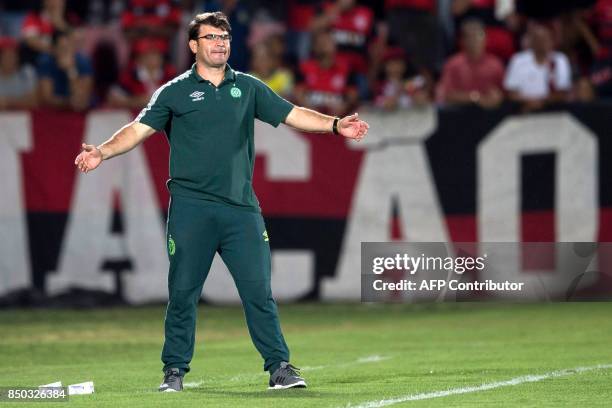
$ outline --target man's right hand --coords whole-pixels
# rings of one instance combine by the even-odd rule
[[[83,142],[81,154],[77,155],[75,160],[75,164],[81,172],[86,173],[98,167],[103,160],[101,151],[97,147],[93,145],[88,145]]]

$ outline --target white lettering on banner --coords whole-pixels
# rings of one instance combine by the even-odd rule
[[[272,293],[277,301],[297,301],[313,289],[315,281],[314,256],[313,252],[308,250],[273,250],[271,260],[272,266],[271,279]],[[209,302],[217,304],[238,304],[240,300],[233,280],[229,271],[219,255],[215,255],[210,271],[203,288],[202,298]]]
[[[59,260],[59,268],[57,274],[48,275],[48,289],[50,294],[60,293],[72,286],[101,290],[114,291],[114,277],[100,269],[104,261],[115,258],[130,258],[134,270],[122,275],[125,299],[133,303],[167,299],[167,278],[168,262],[165,249],[165,237],[163,224],[148,165],[142,147],[138,147],[128,154],[114,158],[88,174],[79,173]],[[119,127],[130,121],[130,116],[125,112],[93,112],[87,118],[85,139],[88,144],[100,144],[116,131]],[[124,225],[124,234],[115,236],[110,232],[113,210],[113,191],[120,192]]]
[[[388,241],[392,199],[397,198],[399,205],[402,227],[406,241],[425,241],[448,242],[449,238],[432,176],[424,143],[437,127],[437,113],[435,109],[404,111],[388,114],[363,114],[363,119],[369,122],[371,130],[367,137],[359,144],[352,143],[352,147],[370,148],[366,152],[360,171],[354,194],[337,270],[333,278],[324,278],[322,282],[322,299],[345,299],[356,300],[360,298],[361,277],[360,266],[361,242]]]
[[[21,169],[20,153],[29,151],[32,147],[31,120],[29,113],[16,112],[18,113],[0,113],[0,176],[2,188],[2,199],[0,199],[0,235],[0,296],[8,292],[19,289],[31,287],[31,273],[25,212],[26,208],[22,188],[24,184]]]
[[[557,242],[592,242],[597,240],[599,207],[597,178],[598,170],[598,146],[596,136],[568,113],[555,113],[509,118],[503,121],[478,147],[478,229],[480,242],[521,242],[520,221],[521,213],[520,160],[522,155],[542,153],[556,153],[555,224]],[[519,245],[514,252],[506,250],[498,251],[500,246],[481,244],[480,253],[488,253],[490,267],[481,273],[483,278],[526,282],[526,293],[532,293],[536,299],[544,288],[547,294],[564,294],[576,271],[567,259],[561,259],[557,253],[556,271],[537,271],[521,272]],[[586,287],[597,279],[596,274],[589,274],[580,283]]]
[[[272,251],[272,292],[276,300],[283,301],[295,301],[306,295],[310,291],[314,288],[315,280],[315,269],[314,265],[315,257],[313,252],[308,250],[279,250]]]
[[[311,177],[311,153],[309,141],[303,136],[297,132],[286,126],[280,126],[274,130],[267,124],[260,121],[255,121],[255,149],[257,154],[261,154],[265,156],[265,171],[266,179],[272,181],[308,181]]]
[[[104,261],[129,258],[135,269],[122,276],[126,300],[137,303],[167,299],[167,262],[164,227],[144,151],[138,148],[128,154],[114,159],[87,175],[78,175],[58,262],[58,271],[47,275],[48,294],[57,294],[73,286],[108,291],[115,290],[114,276],[101,270]],[[520,164],[522,155],[549,153],[556,154],[555,220],[556,242],[596,241],[599,227],[598,141],[592,132],[567,112],[506,118],[478,146],[477,210],[479,242],[521,242]],[[369,136],[358,144],[349,141],[349,147],[366,149],[353,196],[335,276],[322,278],[321,295],[326,300],[360,299],[360,245],[362,241],[388,241],[392,201],[397,198],[404,237],[409,242],[427,241],[448,242],[449,238],[423,143],[437,128],[437,111],[426,109],[391,114],[363,112],[362,116],[371,124]],[[32,144],[29,113],[1,113],[0,118],[0,168],[4,196],[0,201],[0,296],[10,291],[31,286],[30,260],[22,185],[36,180],[23,180],[19,153],[30,149]],[[266,155],[265,177],[272,181],[310,181],[312,161],[309,138],[285,127],[272,129],[256,121],[257,153]],[[541,293],[563,295],[576,274],[571,262],[557,254],[556,271],[522,271],[520,248],[507,256],[497,254],[495,247],[481,246],[480,251],[488,255],[487,268],[479,274],[478,279],[505,280],[526,282],[524,293],[541,299]],[[316,283],[314,251],[283,249],[272,252],[272,284],[276,298],[287,301],[298,299],[311,291]],[[208,301],[222,303],[237,303],[238,299],[234,283],[224,264],[216,258],[202,295]],[[88,143],[99,144],[131,118],[126,112],[91,112],[87,118],[85,139]],[[111,233],[113,191],[120,192],[125,232],[116,235]],[[577,289],[593,284],[599,276],[593,273],[584,276]],[[595,258],[590,270],[597,268]]]

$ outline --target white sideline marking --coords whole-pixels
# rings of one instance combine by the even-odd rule
[[[477,386],[455,388],[453,389],[408,395],[391,399],[365,402],[358,405],[347,405],[347,407],[356,408],[378,408],[405,402],[423,400],[449,396],[489,390],[502,387],[518,385],[525,383],[536,382],[552,378],[567,376],[590,371],[598,370],[611,369],[612,364],[602,364],[594,366],[579,367],[568,369],[564,369],[538,375],[529,375],[518,377],[503,381],[487,383]]]
[[[309,371],[320,370],[335,367],[344,367],[359,364],[374,363],[390,359],[390,356],[372,355],[359,358],[355,361],[344,363],[330,365],[312,366],[307,366],[300,369],[302,371]],[[241,381],[252,381],[267,376],[268,373],[262,372],[255,374],[239,374],[228,379],[232,382]],[[221,380],[218,378],[214,379],[213,378],[194,382],[186,382],[182,385],[186,388],[196,388],[206,383],[217,382]]]
[[[195,382],[185,382],[183,385],[184,388],[196,388],[200,386],[206,382],[203,380]]]
[[[248,381],[252,381],[256,379],[262,378],[268,375],[268,373],[264,372],[259,372],[261,373],[245,374],[239,374],[230,378],[229,381],[232,382]]]
[[[373,355],[361,358],[357,360],[357,363],[362,363],[379,362],[389,359],[391,358],[387,356]]]
[[[309,371],[325,369],[333,367],[345,367],[354,365],[358,364],[373,363],[382,361],[390,359],[392,357],[388,356],[373,355],[367,356],[359,358],[356,360],[351,362],[335,364],[331,365],[311,366],[302,367],[300,370],[303,371]]]

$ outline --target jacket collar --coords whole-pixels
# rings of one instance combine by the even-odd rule
[[[225,71],[224,78],[220,85],[218,86],[220,86],[226,82],[235,82],[236,78],[236,74],[234,70],[230,67],[230,65],[226,63],[225,67]],[[197,82],[210,82],[199,75],[196,68],[196,64],[195,62],[192,66],[191,70],[192,70],[193,77],[196,81]]]

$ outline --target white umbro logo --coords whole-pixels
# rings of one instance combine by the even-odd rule
[[[195,91],[189,95],[192,99],[192,101],[199,101],[204,99],[204,97],[205,93],[200,91]]]

